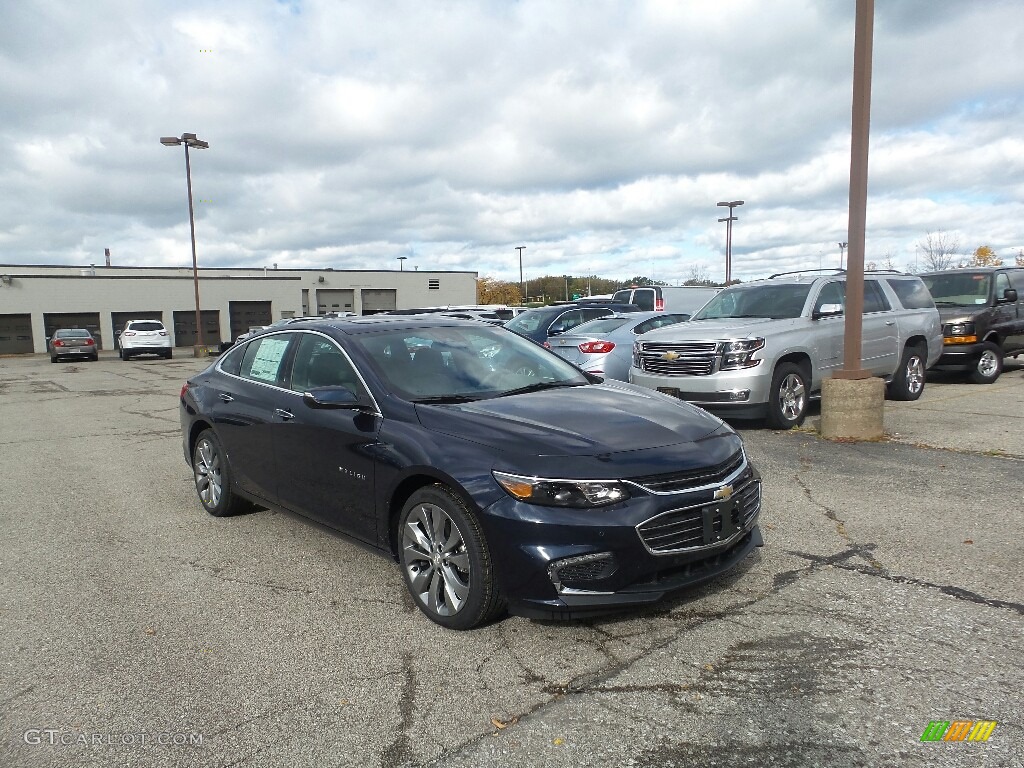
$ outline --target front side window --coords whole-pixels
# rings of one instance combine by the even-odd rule
[[[997,273],[995,283],[995,294],[997,301],[1004,300],[1005,291],[1011,288],[1009,280],[1005,273]]]
[[[328,338],[309,333],[302,333],[293,360],[289,385],[294,391],[303,392],[320,387],[342,386],[348,389],[358,396],[364,395],[365,391],[353,366],[338,346]]]
[[[840,305],[845,311],[845,282],[835,281],[825,284],[820,291],[814,306],[814,312],[821,312],[824,305]]]
[[[581,310],[575,310],[561,314],[550,326],[548,330],[549,336],[558,333],[563,333],[581,324],[587,319]]]

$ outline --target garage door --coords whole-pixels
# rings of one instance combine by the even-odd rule
[[[364,315],[393,310],[397,308],[395,289],[365,289],[361,290],[362,312]]]
[[[120,348],[117,342],[117,337],[123,329],[125,324],[128,320],[143,319],[164,322],[163,313],[159,311],[144,311],[122,312],[111,312],[112,326],[115,338],[114,341],[114,349]]]
[[[100,333],[100,317],[98,313],[44,313],[44,326],[47,339],[49,339],[57,329],[83,328],[88,329],[96,340],[98,349],[105,349]]]
[[[319,289],[316,291],[317,301],[317,315],[324,315],[331,312],[349,312],[353,311],[354,292],[352,289]]]
[[[173,311],[174,341],[176,347],[191,347],[197,343],[195,331],[195,311],[191,310]],[[201,321],[203,325],[203,336],[202,341],[203,345],[217,346],[221,343],[220,332],[219,310],[201,310]]]
[[[231,301],[229,305],[231,336],[232,341],[253,326],[262,326],[269,325],[272,321],[271,301]]]
[[[0,316],[0,354],[9,354],[30,353],[34,351],[30,314],[9,314]]]

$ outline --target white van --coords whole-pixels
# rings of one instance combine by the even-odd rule
[[[614,292],[612,302],[634,304],[644,311],[668,311],[678,313],[693,314],[722,289],[718,287],[694,286],[646,286],[642,287],[635,286]]]

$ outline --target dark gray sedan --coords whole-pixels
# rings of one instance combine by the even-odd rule
[[[589,321],[573,328],[571,333],[548,338],[548,344],[555,353],[589,373],[622,381],[628,380],[633,342],[639,335],[658,328],[688,320],[689,315],[685,314],[648,311],[618,314]]]
[[[55,331],[48,344],[51,363],[57,363],[59,358],[82,358],[94,361],[98,360],[98,347],[94,338],[88,329],[59,329]]]

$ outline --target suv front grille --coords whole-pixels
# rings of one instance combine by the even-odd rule
[[[638,357],[638,367],[645,372],[661,375],[710,375],[714,371],[718,347],[718,343],[713,341],[697,341],[695,342],[641,342]]]
[[[649,491],[660,493],[668,493],[679,492],[707,486],[723,484],[726,479],[744,465],[745,461],[743,451],[739,450],[728,459],[717,465],[671,473],[632,478],[628,480]],[[746,472],[735,483],[743,483],[751,474],[749,466]]]

